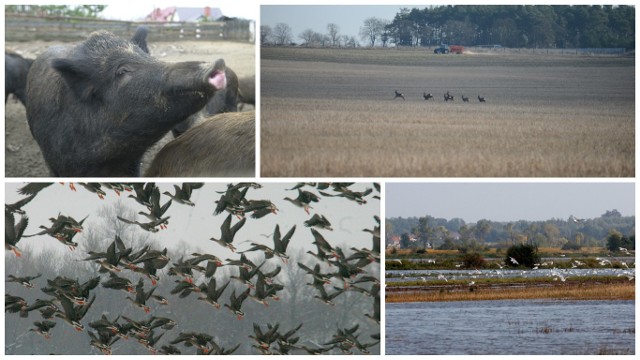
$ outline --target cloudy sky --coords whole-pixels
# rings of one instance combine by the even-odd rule
[[[386,217],[418,217],[428,215],[435,217],[450,219],[456,217],[461,218],[467,222],[475,222],[481,219],[500,221],[566,219],[571,215],[581,218],[597,218],[608,210],[616,209],[624,216],[635,216],[634,183],[428,183],[424,184],[410,183],[387,183],[385,199],[386,203]]]
[[[326,216],[333,225],[334,231],[320,230],[326,239],[334,246],[359,247],[371,247],[371,234],[361,231],[365,228],[373,229],[375,222],[372,216],[380,214],[380,202],[369,195],[367,204],[359,205],[352,201],[338,197],[321,197],[321,201],[312,205],[311,215],[307,215],[303,210],[284,200],[285,197],[297,198],[297,191],[288,191],[295,184],[263,183],[262,189],[250,189],[247,194],[247,199],[261,200],[269,199],[279,208],[278,215],[270,214],[260,219],[248,218],[245,224],[237,233],[233,243],[240,252],[252,246],[247,240],[273,247],[272,234],[277,223],[283,236],[293,225],[297,227],[290,244],[291,248],[299,247],[305,250],[315,250],[314,239],[309,229],[303,225],[315,212]],[[222,195],[215,191],[225,191],[227,187],[226,183],[207,183],[199,190],[193,190],[192,200],[197,205],[193,207],[173,202],[165,215],[170,216],[168,228],[151,235],[152,242],[157,242],[157,249],[168,247],[170,251],[179,248],[180,241],[224,259],[228,257],[239,257],[209,239],[213,237],[219,238],[221,233],[220,228],[228,213],[213,216],[216,202]],[[72,191],[67,184],[55,183],[40,192],[34,199],[23,207],[29,218],[29,225],[24,234],[32,234],[41,230],[37,227],[41,225],[51,226],[50,217],[57,217],[58,213],[71,216],[78,220],[88,215],[85,227],[100,226],[104,224],[97,211],[104,207],[109,207],[119,202],[135,211],[146,211],[146,208],[128,197],[129,192],[118,196],[108,189],[104,201],[75,182],[76,192]],[[21,239],[18,248],[45,249],[59,251],[69,251],[66,247],[47,235]],[[6,203],[14,203],[24,197],[16,191],[26,183],[6,183]],[[354,191],[362,191],[373,186],[370,182],[351,186]],[[168,191],[174,193],[173,184],[158,183],[161,192]],[[169,200],[169,196],[161,195],[161,204]],[[82,243],[82,232],[73,240]],[[146,218],[138,216],[137,221],[146,222]],[[307,189],[319,195],[316,189]],[[233,218],[232,225],[239,220]]]

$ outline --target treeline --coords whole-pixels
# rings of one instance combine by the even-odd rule
[[[618,48],[635,49],[635,9],[631,6],[551,6],[547,5],[491,6],[481,5],[479,6],[437,6],[420,9],[403,8],[396,15],[392,22],[386,26],[381,36],[400,46],[431,46],[443,43],[471,46],[498,44],[505,47],[534,48]]]
[[[323,33],[317,32],[311,29],[306,29],[296,37],[300,39],[305,47],[355,47],[359,46],[358,40],[353,36],[344,34],[340,34],[340,29],[338,25],[330,22],[327,26],[327,33]],[[294,35],[290,26],[285,23],[278,23],[273,27],[263,24],[260,28],[260,44],[263,46],[296,46],[299,44],[294,41]]]
[[[613,233],[618,233],[622,236],[630,237],[635,234],[635,216],[623,216],[616,210],[611,210],[594,219],[552,219],[544,221],[530,221],[522,220],[511,222],[499,222],[483,219],[475,223],[467,223],[460,218],[446,219],[429,216],[404,218],[386,218],[386,237],[388,242],[392,236],[401,236],[401,247],[405,248],[409,247],[426,248],[430,245],[434,248],[452,249],[478,246],[489,243],[496,245],[508,245],[520,243],[528,243],[543,247],[552,247],[577,248],[583,246],[606,246],[608,237]]]

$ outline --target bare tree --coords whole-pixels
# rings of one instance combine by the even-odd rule
[[[260,28],[260,41],[261,45],[267,44],[271,38],[272,36],[273,31],[269,25],[261,25]]]
[[[318,44],[320,44],[320,46],[324,47],[328,46],[331,40],[327,35],[319,33],[315,33],[314,36],[314,42]]]
[[[273,29],[273,37],[275,41],[276,45],[285,45],[289,44],[292,40],[292,32],[291,28],[288,24],[284,23],[277,23]]]
[[[341,45],[339,46],[343,46],[347,47],[349,45],[347,45],[349,41],[350,37],[349,35],[341,35],[338,40]]]
[[[305,29],[299,36],[299,38],[303,40],[305,48],[313,45],[315,36],[317,34],[311,29]]]
[[[380,36],[380,39],[382,43],[382,47],[387,47],[387,45],[391,37],[390,29],[388,27],[391,21],[387,20],[381,20],[382,22],[382,28]]]
[[[375,46],[376,41],[381,35],[385,25],[384,20],[374,17],[370,17],[366,19],[365,18],[363,26],[360,29],[360,35],[363,40],[367,40],[371,47]]]
[[[356,36],[350,36],[345,43],[345,46],[348,47],[356,47],[360,45],[355,37]]]
[[[328,35],[331,42],[331,46],[339,46],[339,37],[340,39],[339,32],[339,28],[337,24],[333,23],[329,23],[327,26]]]

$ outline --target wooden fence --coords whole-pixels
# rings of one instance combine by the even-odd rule
[[[228,21],[208,22],[137,22],[79,18],[51,17],[44,17],[16,14],[5,14],[5,41],[32,41],[36,40],[51,41],[76,41],[85,39],[92,32],[98,30],[106,30],[123,37],[130,37],[135,31],[137,27],[143,25],[149,28],[148,41],[168,41],[191,40],[216,41],[222,40],[229,41],[253,42],[255,37],[255,25],[254,21],[237,19]]]

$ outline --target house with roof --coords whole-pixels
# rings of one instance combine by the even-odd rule
[[[173,6],[162,9],[158,8],[154,9],[146,18],[146,20],[164,22],[187,22],[210,21],[218,21],[225,18],[220,9],[211,7],[179,7]]]
[[[394,235],[387,237],[387,247],[390,248],[400,248],[400,240],[401,240],[400,236]]]

